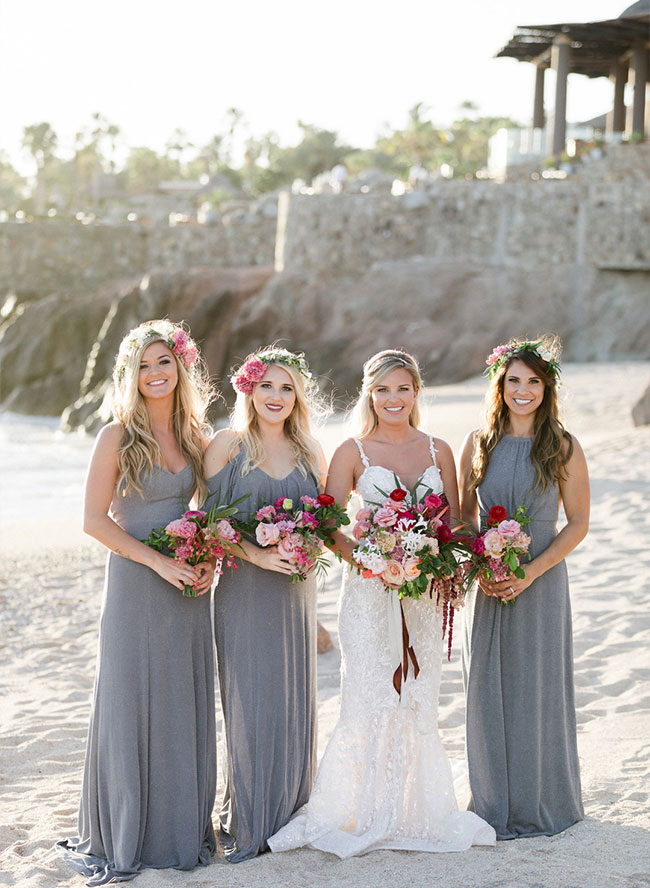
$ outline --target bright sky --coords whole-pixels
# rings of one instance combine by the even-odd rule
[[[393,128],[404,125],[409,107],[423,101],[435,125],[446,126],[458,115],[461,101],[472,100],[484,115],[506,115],[527,124],[532,114],[533,67],[513,60],[492,58],[519,25],[590,21],[617,17],[628,4],[607,0],[468,0],[446,4],[424,0],[328,0],[322,4],[305,0],[29,0],[0,0],[0,146],[26,174],[32,167],[20,147],[23,126],[48,120],[58,134],[61,153],[71,153],[73,134],[89,124],[92,113],[98,111],[120,127],[126,145],[147,145],[160,151],[177,126],[198,146],[225,129],[225,111],[232,106],[244,111],[249,136],[275,130],[284,146],[298,140],[297,120],[336,130],[350,144],[367,148],[386,122]],[[605,78],[591,80],[572,74],[569,80],[568,120],[586,120],[609,109],[613,89]],[[550,77],[546,108],[552,107]]]

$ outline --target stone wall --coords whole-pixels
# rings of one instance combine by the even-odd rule
[[[104,418],[110,368],[119,340],[136,321],[165,314],[188,323],[202,345],[212,373],[224,380],[231,366],[259,345],[277,340],[306,353],[325,386],[349,394],[357,389],[362,361],[380,348],[405,347],[419,357],[427,383],[454,381],[480,371],[490,348],[514,335],[535,336],[543,330],[560,333],[568,360],[650,358],[650,182],[626,179],[618,183],[553,181],[520,183],[438,182],[429,190],[394,196],[385,194],[281,196],[277,212],[236,206],[214,227],[85,226],[61,223],[0,224],[0,293],[15,293],[0,311],[0,407],[27,412],[57,414],[66,406],[66,425],[92,427]]]
[[[106,281],[141,275],[154,268],[172,270],[198,266],[228,267],[267,266],[273,264],[276,221],[273,217],[243,211],[224,216],[216,225],[204,226],[149,227],[134,223],[126,225],[82,224],[57,220],[20,224],[12,222],[0,223],[0,292],[41,295],[57,292],[88,292]]]
[[[434,259],[466,261],[496,267],[530,269],[557,266],[650,270],[650,183],[631,182],[586,184],[552,181],[521,183],[442,182],[429,190],[398,196],[376,194],[302,196],[289,196],[283,255],[278,260],[285,270],[311,276],[334,275],[357,277],[378,262],[392,261],[418,255]]]

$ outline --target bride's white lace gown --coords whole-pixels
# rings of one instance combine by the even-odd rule
[[[366,578],[346,569],[339,604],[339,638],[341,650],[341,704],[339,720],[320,763],[310,800],[287,825],[267,841],[273,853],[307,845],[345,858],[384,848],[438,852],[464,850],[473,845],[494,845],[495,831],[472,811],[459,812],[454,792],[451,768],[437,731],[438,701],[443,655],[441,619],[431,598],[403,601],[411,641],[421,669],[414,681],[412,670],[402,685],[401,700],[393,686],[393,669],[388,634],[390,597],[379,580]],[[356,488],[366,504],[375,503],[382,497],[377,488],[388,492],[396,486],[393,472],[383,467],[370,465],[361,444],[357,442],[365,467]],[[442,482],[431,439],[432,466],[428,467],[417,484],[441,494]]]

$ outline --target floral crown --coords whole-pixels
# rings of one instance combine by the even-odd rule
[[[297,354],[281,348],[277,348],[255,355],[245,362],[231,378],[231,384],[236,391],[244,394],[251,395],[255,384],[263,378],[270,364],[278,364],[293,367],[299,372],[308,386],[316,385],[303,353]]]
[[[507,344],[496,346],[486,360],[487,367],[484,372],[492,380],[497,372],[509,359],[513,353],[525,351],[531,352],[548,364],[548,372],[558,381],[560,376],[560,365],[552,353],[544,344],[544,339],[537,342],[510,340]]]
[[[169,328],[164,333],[146,324],[134,328],[131,332],[121,343],[116,362],[114,374],[118,382],[123,379],[130,355],[138,351],[148,342],[163,341],[180,360],[188,371],[198,358],[198,348],[188,333],[181,327],[169,323]]]

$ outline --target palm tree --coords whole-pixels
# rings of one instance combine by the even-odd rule
[[[44,214],[46,198],[46,168],[53,158],[58,139],[55,132],[49,123],[43,122],[24,127],[23,134],[22,146],[30,152],[36,164],[37,170],[35,204],[36,214]]]

